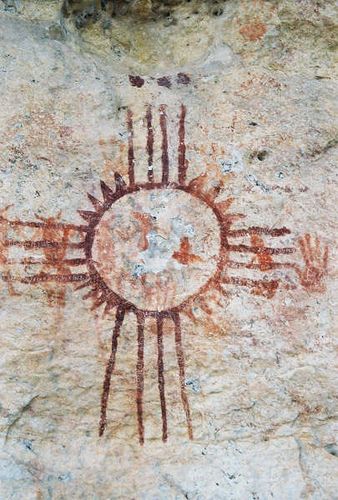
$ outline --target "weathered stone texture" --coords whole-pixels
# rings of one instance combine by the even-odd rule
[[[337,499],[337,332],[335,320],[336,202],[335,166],[337,141],[335,48],[337,43],[333,0],[200,2],[172,3],[165,12],[162,3],[135,2],[112,18],[108,10],[99,11],[85,26],[78,26],[74,12],[64,17],[59,1],[7,0],[0,4],[1,139],[0,144],[1,402],[0,498],[6,499],[91,498],[104,499]],[[100,411],[102,385],[110,354],[116,309],[123,309],[111,289],[132,303],[121,327],[105,422]],[[168,151],[169,181],[177,181],[179,164],[187,193],[164,187],[154,193],[149,187],[123,197],[108,209],[109,189],[127,189],[133,164],[136,185],[162,181]],[[158,342],[163,341],[168,442],[162,443],[163,421],[158,388]],[[140,390],[140,325],[145,319],[144,340],[143,446],[137,419],[136,385]],[[93,232],[92,265],[81,248],[73,248],[84,236],[70,227],[95,225],[95,213],[103,216]],[[86,275],[90,264],[101,275],[105,294],[92,279],[86,289],[74,290],[80,283],[66,283],[66,276]],[[189,441],[182,390],[189,400],[194,439]],[[242,245],[240,251],[228,247],[218,260],[218,248],[224,244],[217,219],[231,246]],[[185,375],[180,382],[180,332],[185,356]],[[294,253],[270,254],[265,247],[295,248]],[[172,311],[166,318],[155,314],[144,317],[138,310]],[[64,277],[54,281],[32,278],[51,274]],[[230,214],[245,214],[228,227]],[[257,231],[245,233],[248,227],[268,229],[268,234]],[[40,241],[58,242],[60,246],[36,245]],[[107,206],[88,200],[87,192]],[[168,149],[163,146],[166,125]],[[115,234],[114,244],[104,242]],[[130,157],[132,136],[134,160]]]

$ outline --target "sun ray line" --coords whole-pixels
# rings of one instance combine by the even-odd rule
[[[58,265],[67,266],[79,266],[87,264],[87,259],[83,258],[63,259],[60,260],[56,259],[45,260],[30,258],[24,258],[20,260],[16,259],[8,259],[2,262],[8,265],[20,264],[25,265],[47,265],[54,266]]]
[[[95,300],[91,308],[91,312],[92,311],[99,308],[102,304],[106,303],[106,299],[104,295],[103,297],[100,297]]]
[[[175,328],[175,339],[176,355],[178,364],[181,396],[182,405],[185,413],[188,435],[189,439],[193,441],[193,433],[191,415],[189,402],[186,390],[185,379],[185,362],[183,346],[182,341],[182,334],[181,323],[179,313],[176,313],[173,317],[174,324]]]
[[[92,283],[90,278],[87,282],[86,280],[85,282],[80,284],[79,286],[75,287],[75,291],[81,290],[81,289],[92,286]]]
[[[166,109],[165,105],[161,105],[159,109],[160,113],[160,126],[162,134],[162,153],[161,157],[162,165],[162,184],[167,185],[169,181],[169,167],[168,144],[167,121]]]
[[[66,248],[64,247],[73,248],[84,248],[84,242],[74,243],[68,243],[46,240],[35,240],[37,241],[29,240],[5,240],[1,242],[1,245],[6,247],[15,246],[23,247],[27,249],[42,248]]]
[[[244,214],[240,213],[226,213],[221,215],[222,220],[231,224],[235,221],[239,219],[242,219],[246,217]],[[216,206],[217,208],[217,205]]]
[[[179,122],[179,126],[178,137],[179,141],[178,150],[178,181],[180,185],[185,185],[186,180],[187,166],[186,154],[185,135],[185,124],[186,112],[186,108],[182,103],[181,108],[181,112]]]
[[[116,353],[118,345],[118,340],[123,322],[125,314],[125,310],[121,305],[117,310],[116,314],[115,323],[112,336],[111,348],[111,352],[106,368],[102,392],[101,401],[101,411],[99,427],[99,436],[103,436],[107,423],[107,407],[108,403],[111,380],[112,374],[115,367]]]
[[[121,192],[125,191],[126,185],[126,183],[121,175],[117,172],[115,172],[114,175],[115,182],[116,186],[116,190],[117,192]]]
[[[107,204],[111,204],[114,198],[114,193],[110,187],[103,181],[101,179],[100,183],[101,191],[104,199],[104,203]]]
[[[145,321],[144,319],[144,315],[138,312],[136,315],[137,321],[137,337],[138,347],[137,354],[136,377],[137,386],[136,395],[137,416],[138,424],[138,429],[139,441],[142,446],[144,443],[144,433],[143,410],[143,404],[144,382],[144,325]]]
[[[87,193],[88,198],[92,204],[94,206],[95,210],[100,211],[102,208],[102,204],[99,200],[89,193]]]
[[[40,274],[23,278],[11,277],[10,281],[15,281],[24,284],[34,284],[46,282],[72,283],[75,283],[80,281],[84,281],[89,279],[89,275],[84,273],[70,274],[62,275],[58,274],[54,274],[40,273]],[[5,276],[1,276],[4,281],[7,281],[7,278]]]
[[[127,114],[127,118],[128,140],[128,169],[129,185],[134,187],[135,183],[135,179],[134,164],[135,164],[134,149],[133,138],[134,140],[133,121],[133,116],[132,111],[128,109]]]
[[[286,254],[290,254],[294,253],[297,249],[290,247],[277,248],[267,247],[255,247],[241,244],[237,245],[230,245],[230,244],[226,246],[226,250],[230,252],[238,252],[249,253],[262,254],[262,253],[270,255]]]
[[[272,228],[253,226],[246,229],[242,229],[232,230],[228,231],[228,236],[231,237],[241,237],[247,235],[255,234],[262,235],[269,235],[273,237],[277,237],[292,233],[291,232],[291,231],[285,227],[279,228]]]
[[[238,269],[239,268],[244,268],[256,270],[261,270],[262,265],[249,262],[240,262],[229,260],[227,260],[227,266],[229,267]],[[296,264],[288,262],[282,263],[284,262],[272,262],[268,264],[268,265],[271,270],[273,269],[284,268],[296,268],[297,266]]]
[[[166,443],[168,435],[167,424],[167,415],[165,393],[164,366],[163,356],[164,352],[163,345],[163,317],[160,313],[157,317],[157,337],[158,359],[158,384],[160,399],[161,406],[162,426],[162,441]]]
[[[202,298],[200,305],[199,305],[200,307],[206,314],[211,315],[212,315],[212,311],[210,307],[204,302],[203,303],[203,299]]]
[[[116,307],[117,303],[108,301],[106,304],[106,305],[103,312],[103,316],[106,316],[110,311],[112,309],[115,307]]]
[[[45,229],[55,229],[72,230],[82,232],[88,232],[88,226],[63,223],[51,222],[24,221],[18,220],[12,220],[6,219],[0,216],[0,224],[6,223],[11,227],[21,226],[28,227]]]
[[[148,181],[153,184],[154,178],[153,163],[154,141],[154,134],[152,122],[152,109],[150,104],[147,108],[146,114],[147,130],[147,141],[146,148],[148,156]]]
[[[252,288],[252,293],[270,298],[272,298],[276,292],[279,286],[278,280],[257,280],[246,278],[230,276],[226,276],[221,279],[222,284],[227,284],[241,286],[245,287]]]
[[[91,290],[85,294],[82,298],[84,300],[86,300],[90,298],[94,298],[93,299],[97,297],[98,293],[98,291],[96,290]]]
[[[90,211],[84,210],[78,210],[79,215],[85,220],[90,223],[93,221],[97,221],[98,220],[98,216],[97,212]]]
[[[260,284],[265,284],[277,282],[278,284],[277,280],[272,280],[270,281],[262,279],[263,280],[257,280],[249,278],[246,278],[234,276],[225,276],[221,278],[222,283],[239,285],[244,286],[256,286]]]

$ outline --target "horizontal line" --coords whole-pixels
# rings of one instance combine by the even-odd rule
[[[60,265],[75,266],[86,265],[87,260],[82,258],[78,258],[59,260],[55,259],[47,260],[40,260],[32,258],[25,258],[21,260],[12,259],[8,259],[1,262],[4,264],[11,265],[19,264],[28,265],[44,265],[55,266]]]
[[[265,235],[269,235],[273,237],[277,237],[292,233],[291,232],[291,231],[285,227],[272,229],[268,228],[253,226],[248,228],[228,231],[227,235],[230,237],[239,237],[252,234]]]
[[[88,227],[84,225],[64,224],[65,223],[48,222],[26,221],[14,220],[10,220],[0,217],[0,224],[5,223],[13,227],[16,226],[34,227],[35,228],[49,229],[53,228],[55,229],[76,230],[82,232],[88,232]]]
[[[48,282],[52,281],[56,282],[65,283],[77,282],[81,281],[88,280],[89,276],[88,274],[80,273],[79,274],[63,275],[51,274],[53,275],[45,274],[41,274],[30,277],[19,279],[14,280],[19,282],[27,284],[33,284],[41,282]]]
[[[264,280],[257,280],[245,278],[235,277],[223,277],[222,280],[223,283],[250,287],[251,286],[259,286],[264,285],[262,286],[268,287],[271,285],[277,286],[279,281],[275,280],[270,280],[272,281]]]
[[[245,218],[246,216],[244,214],[240,213],[226,213],[221,215],[223,221],[224,220],[230,220],[234,219]]]
[[[0,242],[0,246],[7,246],[5,247],[16,246],[23,247],[28,249],[33,248],[84,248],[84,242],[76,243],[68,243],[52,241],[45,240],[33,241],[29,240],[24,241],[14,240],[7,240]]]
[[[228,245],[224,248],[229,251],[237,252],[241,252],[245,253],[246,252],[258,254],[266,254],[270,255],[277,254],[291,254],[295,252],[297,250],[294,248],[282,248],[260,247],[253,247],[245,245]]]
[[[235,268],[244,268],[256,270],[262,270],[262,266],[264,268],[263,270],[275,269],[280,268],[286,267],[287,268],[295,268],[296,266],[295,264],[287,262],[286,263],[278,262],[274,262],[263,264],[258,264],[241,262],[231,261],[227,261],[227,263],[228,267]]]

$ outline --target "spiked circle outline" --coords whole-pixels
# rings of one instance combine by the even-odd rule
[[[95,212],[79,211],[82,217],[89,223],[84,246],[90,280],[97,292],[101,293],[99,300],[106,303],[108,310],[116,306],[123,306],[126,311],[141,312],[146,316],[156,317],[160,314],[165,317],[170,317],[172,313],[176,313],[180,311],[190,304],[197,296],[203,294],[210,288],[219,286],[220,277],[226,263],[226,256],[228,243],[227,238],[227,232],[228,226],[225,222],[225,216],[218,210],[217,206],[200,193],[195,190],[190,185],[186,186],[172,182],[167,184],[159,183],[146,183],[133,186],[127,186],[120,175],[115,173],[116,191],[114,192],[101,180],[101,186],[104,202],[102,203],[91,195],[88,195],[96,210]],[[111,207],[115,202],[124,196],[130,194],[143,190],[157,190],[159,189],[176,189],[187,193],[204,203],[212,210],[216,217],[219,225],[220,237],[220,246],[216,269],[214,273],[198,291],[191,295],[180,304],[172,308],[162,311],[141,309],[122,297],[116,292],[110,289],[96,268],[92,256],[92,248],[95,236],[95,230],[102,217]]]

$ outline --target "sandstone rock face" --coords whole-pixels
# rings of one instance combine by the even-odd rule
[[[111,12],[109,2],[69,2],[66,10],[57,0],[3,0],[0,6],[1,168],[0,182],[1,404],[0,498],[7,499],[295,499],[337,499],[337,347],[335,323],[335,167],[337,136],[334,52],[336,41],[334,2],[309,0],[197,2],[135,2]]]

